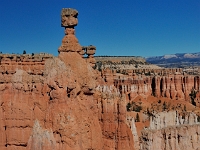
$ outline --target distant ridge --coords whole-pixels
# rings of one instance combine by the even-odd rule
[[[98,56],[93,56],[96,57],[138,57],[143,58],[145,57],[139,56],[114,56],[104,55],[100,55]]]
[[[101,61],[107,61],[116,62],[127,61],[131,61],[131,60],[135,62],[139,62],[146,63],[146,59],[144,57],[138,56],[94,56],[96,61],[98,62]]]
[[[195,52],[197,53],[179,53],[167,55],[151,57],[147,57],[146,60],[149,63],[155,64],[159,66],[166,67],[180,67],[180,68],[188,66],[200,66],[200,52]]]
[[[96,69],[101,70],[107,68],[108,68],[119,71],[119,70],[136,69],[148,69],[157,68],[157,69],[161,68],[161,67],[147,63],[145,58],[140,56],[95,56],[96,63],[95,68]]]

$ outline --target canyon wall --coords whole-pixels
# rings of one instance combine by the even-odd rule
[[[169,133],[174,132],[181,133],[181,137],[185,137],[184,132],[187,128],[187,138],[178,138],[183,142],[189,139],[190,133],[196,133],[192,136],[193,146],[190,141],[188,148],[198,148],[194,144],[198,145],[200,137],[199,125],[194,117],[194,122],[185,123],[179,118],[179,124],[172,128],[166,123],[165,114],[159,119],[158,115],[154,114],[154,118],[150,117],[150,127],[142,132],[141,136],[137,128],[136,117],[127,112],[127,103],[133,101],[139,96],[143,97],[146,100],[150,95],[158,98],[163,97],[173,100],[182,100],[199,106],[199,98],[200,80],[198,75],[188,75],[178,70],[165,71],[161,69],[155,70],[133,70],[130,69],[120,70],[111,69],[95,70],[96,61],[94,57],[96,47],[91,45],[82,47],[79,43],[75,35],[75,27],[78,22],[77,17],[79,12],[74,9],[62,9],[61,16],[61,26],[64,27],[65,32],[61,45],[58,49],[59,57],[55,57],[49,54],[25,54],[21,55],[9,54],[0,54],[0,149],[3,150],[65,150],[126,150],[151,149],[148,144],[154,145],[152,137],[156,137],[158,141],[162,140],[167,146],[167,142],[163,133]],[[160,139],[152,132],[158,132]],[[172,117],[177,116],[170,113]],[[192,101],[190,96],[194,96]],[[85,54],[88,57],[84,58]]]
[[[74,28],[77,24],[77,18],[78,12],[73,9],[63,9],[61,15],[62,26],[65,28],[65,35],[58,50],[60,56],[56,57],[47,54],[23,55],[10,55],[2,54],[0,66],[1,70],[0,79],[0,150],[11,150],[15,149],[22,150],[26,149],[35,150],[53,149],[58,150],[67,149],[72,150],[93,149],[97,150],[130,149],[134,149],[133,138],[131,130],[126,123],[126,102],[124,97],[120,96],[115,87],[113,86],[112,93],[101,88],[110,88],[103,80],[98,72],[93,69],[95,61],[93,56],[96,49],[93,45],[85,48],[81,47],[76,37]],[[84,53],[88,55],[87,59],[83,58]]]
[[[198,75],[189,75],[183,72],[174,72],[174,74],[172,74],[173,70],[172,72],[167,72],[163,75],[162,76],[163,70],[158,70],[156,71],[160,73],[158,74],[152,74],[144,75],[146,74],[140,72],[136,73],[135,74],[135,70],[126,70],[126,72],[118,73],[114,70],[108,69],[109,68],[102,70],[102,76],[106,82],[109,82],[110,84],[114,84],[116,88],[120,91],[121,95],[123,93],[129,94],[131,96],[128,98],[133,99],[138,95],[142,95],[143,97],[147,97],[151,95],[152,95],[159,98],[160,97],[164,97],[175,100],[183,100],[190,101],[190,95],[192,91],[194,91],[198,92],[200,89],[200,76]],[[200,103],[198,101],[198,99],[196,103]]]
[[[200,148],[200,122],[197,121],[197,116],[193,113],[188,113],[184,116],[179,115],[177,112],[173,111],[171,112],[164,112],[153,114],[151,117],[150,123],[150,127],[143,130],[142,132],[140,149],[143,150],[153,150],[157,149],[162,150],[199,150]]]

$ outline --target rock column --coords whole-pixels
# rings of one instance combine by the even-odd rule
[[[78,11],[74,9],[68,8],[63,8],[61,12],[61,26],[65,28],[65,35],[62,41],[62,43],[58,50],[59,54],[63,53],[64,52],[76,52],[80,53],[82,52],[82,48],[80,44],[79,45],[78,40],[75,35],[75,31],[74,27],[78,24],[78,18],[77,20],[78,12]]]
[[[95,58],[94,60],[94,55],[96,51],[96,47],[91,45],[87,47],[86,54],[88,55],[87,60],[87,62],[91,64],[92,67],[94,67],[96,62]]]

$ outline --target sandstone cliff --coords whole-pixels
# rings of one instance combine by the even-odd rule
[[[61,14],[62,22],[62,26],[65,27],[65,35],[62,41],[62,45],[58,48],[59,54],[58,58],[46,54],[34,55],[1,55],[0,94],[0,149],[10,150],[13,149],[25,149],[38,150],[51,149],[58,150],[67,149],[72,150],[93,149],[97,150],[126,149],[134,149],[131,131],[126,122],[126,99],[118,95],[115,86],[110,94],[107,90],[103,91],[100,89],[107,86],[98,73],[93,68],[95,61],[92,59],[96,49],[94,46],[88,46],[86,50],[80,46],[75,36],[75,30],[74,28],[77,24],[77,19],[78,11],[71,9],[63,9]],[[82,56],[85,52],[88,55],[88,59],[83,59]]]
[[[61,13],[61,25],[66,30],[60,47],[58,48],[59,56],[55,57],[49,54],[22,55],[6,54],[0,54],[0,150],[11,150],[15,149],[22,150],[110,150],[166,149],[170,149],[175,150],[176,148],[185,149],[184,144],[189,140],[187,149],[198,149],[200,134],[199,117],[193,113],[199,113],[199,100],[200,80],[198,75],[188,75],[180,69],[169,69],[167,70],[159,68],[155,69],[130,69],[125,68],[120,70],[105,68],[100,71],[94,69],[96,61],[94,57],[96,47],[92,45],[81,47],[75,35],[75,27],[78,22],[77,18],[78,14],[77,10],[64,8]],[[162,112],[161,105],[165,106],[164,110],[170,112]],[[183,114],[187,114],[183,120]],[[185,113],[190,110],[192,113]],[[177,110],[171,112],[171,109]],[[85,54],[88,56],[84,59]]]
[[[131,99],[135,99],[133,98],[138,95],[142,95],[143,97],[147,97],[151,95],[155,96],[156,97],[164,97],[175,100],[182,100],[191,101],[190,94],[194,91],[198,92],[200,89],[200,76],[196,75],[189,75],[185,73],[181,70],[178,71],[181,71],[177,73],[178,69],[174,70],[170,70],[166,69],[166,70],[161,69],[157,70],[156,69],[157,73],[152,73],[146,74],[141,70],[137,73],[136,70],[125,70],[125,72],[121,72],[117,73],[114,69],[112,70],[107,68],[107,69],[102,70],[102,76],[105,80],[111,84],[114,84],[116,88],[121,92],[119,93],[124,93],[129,94]],[[162,72],[165,71],[165,73]]]
[[[141,144],[141,150],[147,150],[145,149],[152,150],[158,149],[161,150],[196,150],[200,149],[200,122],[197,121],[197,116],[193,113],[187,113],[184,117],[176,113],[178,112],[173,111],[171,112],[165,112],[154,114],[151,117],[150,123],[150,127],[142,131]]]

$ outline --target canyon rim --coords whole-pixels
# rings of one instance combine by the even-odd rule
[[[200,150],[200,79],[199,72],[196,74],[190,74],[179,68],[167,69],[146,63],[142,58],[122,58],[118,57],[108,58],[95,58],[96,47],[92,45],[86,46],[81,46],[78,41],[75,35],[75,27],[78,23],[78,11],[70,8],[64,8],[61,12],[61,26],[64,27],[64,35],[61,45],[58,49],[58,57],[46,53],[17,55],[15,54],[0,54],[0,149],[3,150],[104,150]]]

